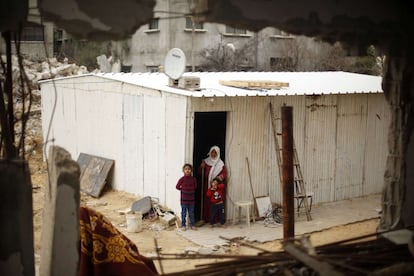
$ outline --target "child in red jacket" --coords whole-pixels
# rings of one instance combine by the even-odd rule
[[[212,180],[210,189],[207,190],[207,196],[210,200],[210,226],[213,227],[216,215],[218,215],[219,221],[221,226],[224,226],[225,222],[224,211],[224,201],[223,203],[224,189],[225,186],[222,182],[221,184],[219,179],[216,178]]]

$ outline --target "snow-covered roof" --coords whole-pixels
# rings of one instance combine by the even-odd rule
[[[194,91],[176,88],[169,86],[168,77],[163,73],[103,73],[91,74],[108,79],[115,80],[140,86],[187,96],[200,97],[227,96],[264,96],[287,95],[310,95],[331,94],[364,93],[379,93],[383,92],[381,84],[382,78],[378,76],[367,75],[340,71],[331,71],[327,72],[204,72],[186,73],[182,76],[195,76],[200,78],[200,88]],[[241,82],[246,80],[251,81],[262,81],[282,83],[286,85],[279,88],[261,88],[257,89],[234,87],[220,84],[220,82],[227,81],[232,81]]]

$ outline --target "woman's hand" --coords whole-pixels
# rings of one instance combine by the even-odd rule
[[[200,168],[203,169],[205,168],[205,163],[204,158],[201,163]]]

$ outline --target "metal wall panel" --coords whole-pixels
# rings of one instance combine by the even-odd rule
[[[227,163],[230,168],[229,195],[231,201],[248,200],[252,200],[258,196],[270,196],[269,191],[268,167],[269,155],[268,138],[270,133],[269,128],[268,97],[257,97],[253,98],[247,97],[240,97],[231,99],[232,112],[228,115],[228,128],[231,133],[231,138],[227,141],[226,146],[228,154]],[[230,217],[233,211],[232,205],[228,206],[233,202],[227,202]]]
[[[124,154],[123,158],[125,174],[124,179],[124,190],[136,194],[144,195],[144,181],[143,177],[144,173],[143,165],[144,161],[144,140],[143,142],[144,132],[143,123],[144,119],[143,96],[125,94],[123,97],[123,129],[124,133],[123,138],[123,150]]]
[[[63,86],[57,86],[57,92],[55,93],[55,88],[52,83],[48,83],[42,86],[42,125],[44,142],[47,145],[46,154],[48,154],[48,147],[51,145],[56,145],[64,147],[71,155],[74,160],[78,157],[76,141],[77,141],[76,120],[76,112],[69,112],[72,111],[76,111],[75,107],[76,91],[73,85],[68,84]]]
[[[366,129],[367,105],[367,94],[348,96],[338,95],[337,106],[336,146],[335,182],[334,200],[341,200],[355,197],[363,195],[364,177],[364,170],[366,139],[367,134]]]
[[[297,96],[293,97],[270,97],[276,118],[275,122],[278,134],[282,133],[281,109],[284,105],[292,107],[293,115],[293,134],[295,147],[297,151],[299,161],[303,174],[304,172],[304,157],[305,145],[304,145],[306,113],[305,104],[305,96]],[[278,203],[282,203],[282,185],[281,178],[279,175],[276,153],[274,146],[274,141],[272,136],[272,141],[271,160],[269,161],[274,169],[273,172],[277,173],[269,178],[274,184],[274,197]],[[281,135],[277,135],[278,141],[280,147],[282,147],[282,139]],[[308,192],[311,192],[311,188],[305,180],[305,187]]]
[[[336,130],[336,96],[322,96],[306,97],[306,116],[305,135],[304,139],[305,143],[305,156],[303,168],[304,168],[304,179],[311,188],[314,193],[314,198],[316,202],[321,202],[332,201],[334,198],[334,181],[336,142],[335,132]]]
[[[176,190],[175,186],[179,178],[183,176],[182,166],[186,163],[192,163],[192,159],[185,159],[186,154],[185,150],[187,141],[186,134],[186,118],[187,112],[186,107],[188,98],[180,96],[168,95],[165,102],[165,120],[166,124],[165,127],[166,139],[164,160],[165,164],[165,179],[163,185],[165,198],[162,200],[162,204],[174,210],[179,215],[181,210],[180,199],[180,191]]]
[[[370,94],[367,101],[368,105],[367,122],[367,130],[364,169],[364,174],[365,184],[363,187],[363,195],[368,195],[382,191],[384,184],[384,176],[388,151],[389,150],[388,143],[388,139],[389,127],[391,119],[391,114],[390,107],[386,101],[384,94]]]
[[[161,190],[160,184],[164,182],[160,174],[164,171],[164,167],[163,156],[165,156],[165,129],[164,125],[165,121],[165,109],[161,101],[162,101],[161,97],[144,96],[144,124],[143,128],[144,144],[144,160],[143,164],[144,180],[143,184],[144,186],[144,195],[159,198],[162,191]]]
[[[122,95],[111,92],[120,90],[120,84],[113,82],[109,83],[105,82],[99,82],[92,80],[84,84],[89,86],[87,90],[76,88],[76,101],[74,107],[76,111],[76,122],[77,140],[73,142],[77,145],[77,151],[75,159],[81,152],[109,159],[115,160],[113,184],[113,188],[122,190],[124,177],[123,164],[123,143],[122,134],[123,130],[122,117]]]
[[[185,162],[185,149],[186,105],[187,97],[158,93],[157,96],[149,95],[144,96],[143,155],[144,155],[143,166],[143,195],[157,198],[161,204],[167,206],[177,213],[180,211],[180,193],[175,189],[175,185],[178,179],[183,175],[182,168]]]

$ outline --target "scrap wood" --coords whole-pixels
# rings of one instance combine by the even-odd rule
[[[80,153],[77,162],[79,165],[81,171],[80,180],[80,185],[81,191],[93,197],[98,198],[100,197],[103,191],[104,187],[111,178],[113,171],[115,161],[114,160],[92,155],[84,153]]]
[[[223,239],[227,241],[235,243],[239,243],[240,245],[254,249],[255,249],[264,253],[270,253],[272,252],[265,249],[258,247],[255,246],[250,244],[243,241],[245,239],[240,237],[232,238],[227,238],[220,235],[219,234],[219,238]]]
[[[255,255],[227,255],[175,254],[161,254],[157,257],[149,258],[154,261],[159,259],[172,261],[180,259],[214,259],[215,261],[210,263],[198,264],[191,270],[174,272],[165,274],[170,276],[195,275],[234,275],[245,272],[257,272],[256,275],[260,274],[273,275],[292,275],[296,272],[300,271],[311,274],[314,270],[320,275],[385,275],[382,273],[389,273],[386,275],[403,275],[399,272],[407,272],[404,275],[412,274],[414,266],[411,254],[405,244],[395,244],[375,233],[370,235],[378,238],[373,240],[365,240],[369,235],[362,236],[329,244],[316,247],[313,255],[309,255],[303,247],[303,241],[297,240],[286,245],[284,251],[266,252]],[[301,247],[297,246],[298,242],[302,242]]]
[[[310,267],[321,275],[330,275],[335,276],[346,275],[342,273],[334,269],[335,268],[328,263],[320,260],[319,260],[314,256],[309,255],[292,242],[287,242],[284,246],[285,251],[289,253],[291,255],[296,259]]]
[[[219,80],[219,83],[222,85],[236,87],[240,88],[259,89],[279,89],[283,87],[289,87],[289,83],[287,82],[281,82],[266,80]]]

